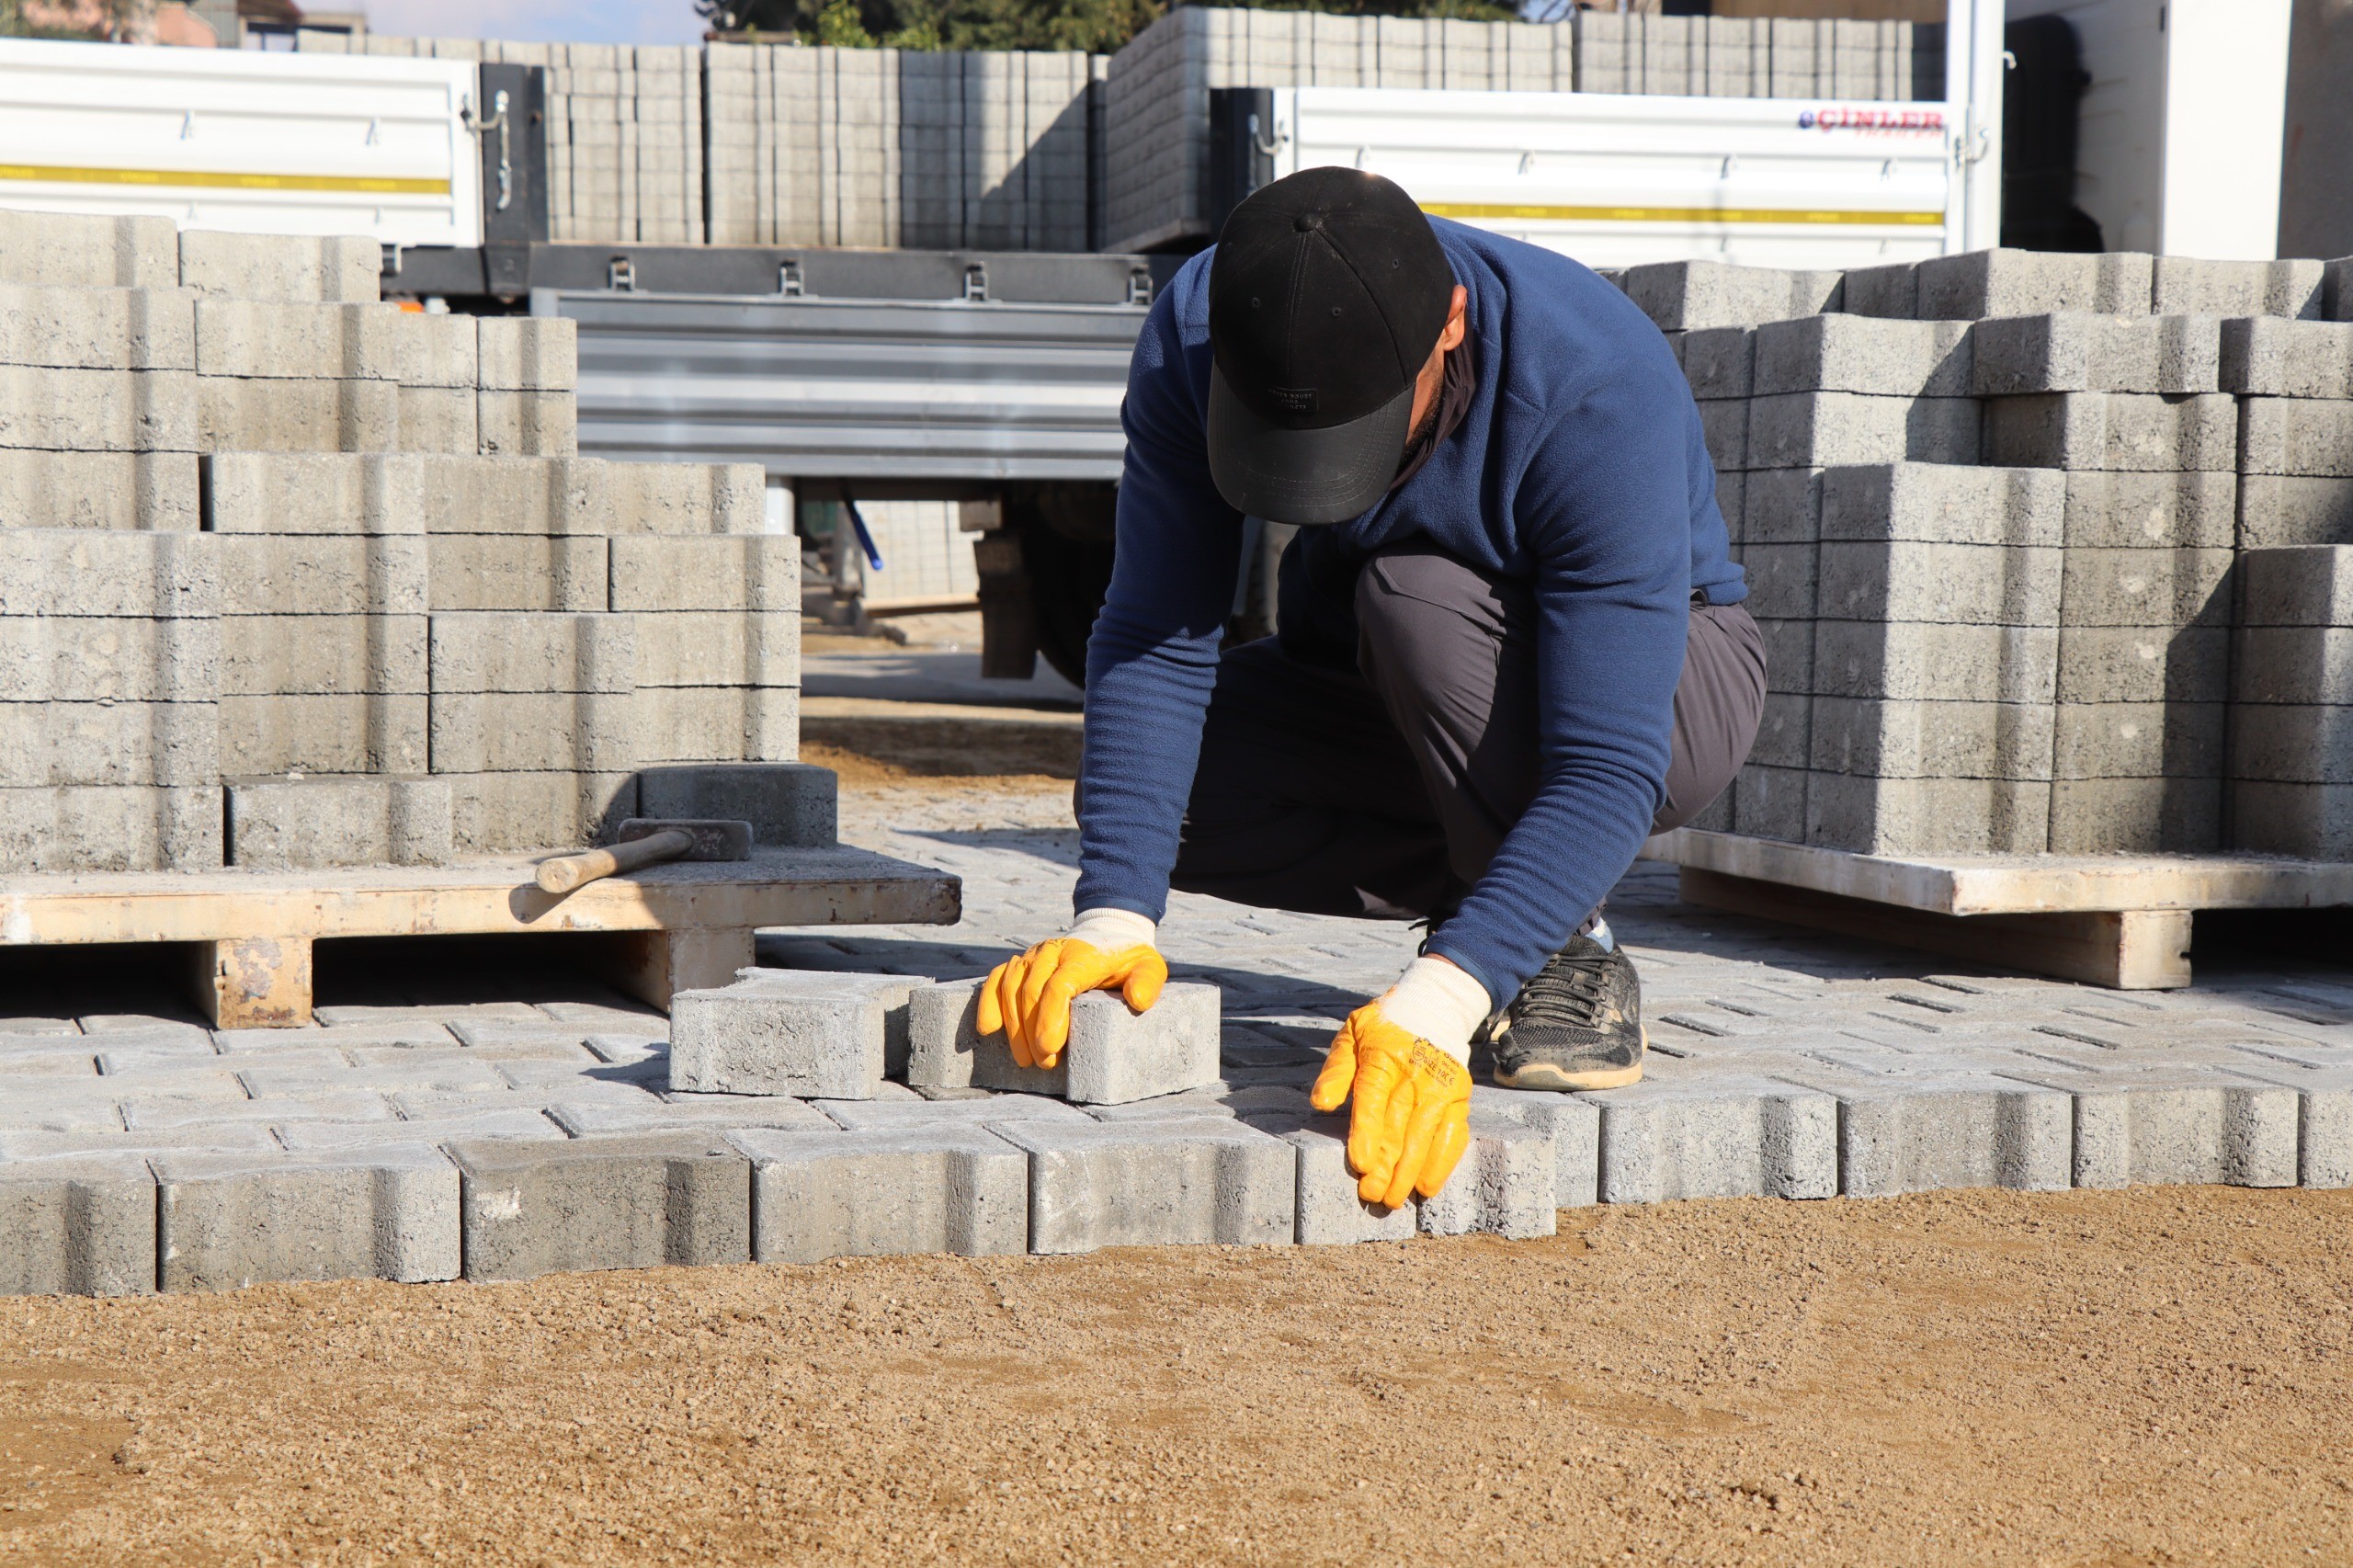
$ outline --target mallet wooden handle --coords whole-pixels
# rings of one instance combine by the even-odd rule
[[[550,893],[567,893],[591,881],[683,855],[693,846],[692,835],[679,830],[665,830],[637,839],[581,853],[554,858],[541,863],[537,869],[536,884]]]

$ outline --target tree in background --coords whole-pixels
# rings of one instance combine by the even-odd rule
[[[843,47],[890,47],[917,50],[1018,50],[1115,51],[1169,9],[1165,0],[696,0],[697,9],[719,33]],[[1514,8],[1483,0],[1261,0],[1254,8],[1493,21],[1518,19]]]

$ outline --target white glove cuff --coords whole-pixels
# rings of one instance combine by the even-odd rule
[[[1385,1019],[1432,1044],[1467,1066],[1471,1034],[1489,1015],[1493,1007],[1483,986],[1466,971],[1441,958],[1417,957],[1396,984],[1376,1000]]]
[[[1123,909],[1106,907],[1080,912],[1072,926],[1064,934],[1066,938],[1085,942],[1105,953],[1137,945],[1153,946],[1156,938],[1156,923],[1142,915]]]

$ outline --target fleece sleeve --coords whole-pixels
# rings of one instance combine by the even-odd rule
[[[1127,909],[1156,921],[1162,917],[1227,616],[1234,596],[1242,538],[1242,516],[1221,498],[1208,471],[1205,444],[1206,384],[1211,360],[1200,294],[1208,275],[1205,256],[1188,267],[1153,305],[1134,352],[1122,415],[1127,448],[1118,498],[1115,570],[1088,647],[1086,709],[1079,787],[1080,868],[1074,907]]]
[[[1541,436],[1518,497],[1518,525],[1534,567],[1540,783],[1534,801],[1505,837],[1484,875],[1428,946],[1476,976],[1499,1004],[1512,996],[1601,901],[1631,864],[1664,799],[1675,700],[1688,629],[1690,481],[1686,445],[1690,401],[1681,383],[1637,366],[1589,392]]]

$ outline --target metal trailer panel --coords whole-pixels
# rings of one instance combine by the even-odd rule
[[[778,478],[875,480],[893,483],[1017,480],[1117,480],[1125,447],[1119,416],[1131,349],[1146,312],[1142,305],[1061,305],[954,301],[761,300],[535,290],[533,314],[567,316],[578,324],[578,440],[582,452],[621,460],[758,462]]]
[[[90,213],[168,215],[184,228],[301,234],[366,234],[394,244],[478,245],[483,239],[479,156],[468,120],[476,89],[475,66],[453,61],[0,40],[0,206]]]
[[[1522,92],[1295,88],[1276,92],[1279,176],[1325,165],[1370,169],[1397,181],[1428,210],[1560,251],[1597,267],[1703,257],[1752,266],[1826,269],[1915,260],[1960,248],[1959,182],[1952,178],[1953,136],[1945,104]]]

